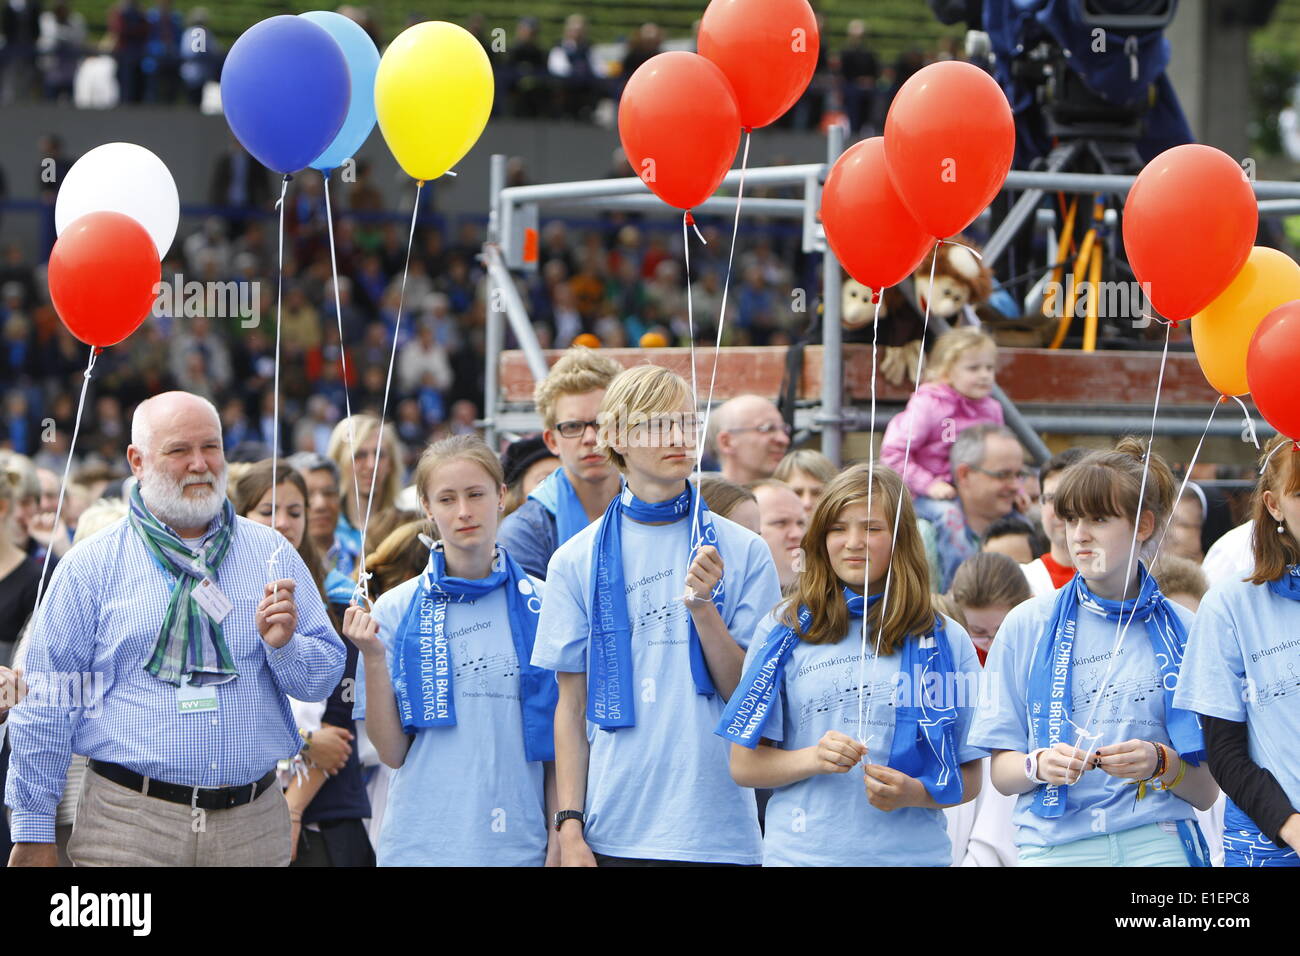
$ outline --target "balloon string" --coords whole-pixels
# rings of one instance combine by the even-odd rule
[[[399,337],[415,227],[418,218],[420,197],[424,181],[419,179],[408,237],[408,245],[399,296],[399,301],[383,399],[380,409],[378,433],[375,456],[375,460],[361,533],[362,544],[360,550],[358,581],[351,603],[357,603],[358,596],[368,608],[371,604],[368,589],[368,581],[370,577],[365,565],[366,537],[374,499],[376,482],[383,453],[383,435],[385,415],[394,371],[395,359]],[[399,463],[395,462],[391,465],[396,468]]]
[[[1259,470],[1259,474],[1263,475],[1272,457],[1282,448],[1288,443],[1284,440],[1274,447],[1266,456]]]
[[[683,234],[683,248],[685,267],[685,282],[688,316],[688,333],[690,357],[692,392],[698,404],[699,391],[697,379],[695,337],[694,331],[691,275],[688,226],[695,225],[689,210],[684,213],[682,226]],[[697,419],[696,440],[696,480],[695,499],[690,529],[690,548],[688,554],[688,562],[693,560],[701,537],[698,526],[701,494],[699,488],[703,450],[700,446],[701,437],[698,428]],[[692,600],[698,597],[687,583],[685,594],[686,599]],[[683,427],[683,438],[685,438],[685,427]]]
[[[738,229],[749,150],[751,132],[747,129],[738,186],[732,234],[718,317],[712,368],[708,393],[704,408],[703,422],[700,432],[701,436],[707,436],[725,321],[730,281],[738,235]],[[697,457],[697,485],[702,475],[702,454]],[[699,503],[697,499],[696,506],[696,516],[698,517]]]
[[[1257,433],[1252,419],[1248,410],[1240,398],[1234,395],[1230,396],[1241,407],[1247,428],[1248,435],[1254,446],[1258,451],[1260,448]]]
[[[887,567],[883,594],[881,599],[871,680],[874,685],[878,669],[881,643],[885,627],[886,615],[892,580],[893,558],[902,510],[901,506],[896,508],[891,537],[890,560]],[[913,394],[918,390],[922,378],[925,359],[924,342],[930,315],[930,301],[927,297],[921,339],[922,346],[919,355]],[[908,416],[908,423],[903,466],[899,477],[904,479],[904,493],[906,493],[905,481],[913,436],[914,416]],[[939,251],[938,246],[943,244],[946,240],[938,240],[932,257],[929,288],[933,288],[935,270]],[[874,700],[868,695],[866,720],[869,725]],[[864,579],[864,598],[870,581],[869,570]],[[860,685],[859,696],[863,692]],[[867,517],[870,522],[870,510]],[[864,606],[864,616],[867,610]]]
[[[1142,509],[1154,442],[1156,421],[1166,365],[1170,335],[1173,324],[1167,324],[1154,403],[1151,427],[1146,453],[1143,457],[1143,467],[1134,521],[1134,525],[1124,579],[1124,592],[1120,592],[1123,599],[1133,572],[1133,566],[1138,550],[1137,537],[1138,527],[1141,521]],[[1118,655],[1128,628],[1137,611],[1137,602],[1135,598],[1133,608],[1126,621],[1122,613],[1116,618],[1116,635],[1107,667],[1100,685],[1101,691],[1093,701],[1087,719],[1083,725],[1074,725],[1079,734],[1075,746],[1077,750],[1085,737],[1093,742],[1100,738],[1101,734],[1091,734],[1086,730],[1092,726],[1098,704],[1104,695],[1104,691],[1113,673]],[[1085,768],[1093,753],[1093,747],[1090,741],[1083,761]],[[1170,519],[1172,519],[1173,506],[1178,502],[1176,498],[1171,505]],[[1211,421],[1207,421],[1206,429],[1207,433]],[[1213,408],[1209,419],[1213,419]],[[1145,579],[1139,583],[1139,589]],[[1149,567],[1146,576],[1150,575]]]
[[[97,346],[92,346],[90,352],[87,366],[83,374],[83,382],[78,403],[70,445],[61,484],[51,532],[51,538],[44,557],[41,575],[39,579],[35,602],[36,612],[35,616],[39,618],[42,608],[41,604],[54,547],[54,537],[59,531],[59,525],[72,462],[80,427],[86,398],[96,358],[101,349]]]
[[[277,517],[276,505],[277,489],[277,470],[279,454],[279,407],[281,351],[281,313],[282,305],[285,199],[291,176],[285,173],[282,183],[282,191],[276,206],[279,212],[278,241],[278,263],[273,395],[273,427],[270,452],[272,464],[271,499],[271,528],[275,528]],[[288,542],[284,535],[267,560],[267,582],[275,580],[275,567],[282,549]]]
[[[871,395],[869,435],[868,444],[869,450],[868,473],[868,520],[872,512],[874,477],[874,447],[876,420],[876,387],[878,324],[881,300],[878,295],[875,300],[875,310],[873,320],[872,363],[870,382]],[[865,675],[865,657],[867,650],[867,615],[865,606],[862,621],[859,665],[858,674],[858,728],[857,739],[862,742],[864,731],[863,700],[863,679]],[[864,593],[865,598],[866,582],[870,580],[870,553],[869,548],[865,564]]]
[[[359,501],[359,483],[356,473],[355,438],[347,378],[346,352],[341,314],[341,306],[330,197],[329,176],[323,173],[325,204],[327,215],[327,231],[329,239],[333,285],[338,325],[341,368],[343,392],[345,400],[345,420],[347,420],[349,449],[352,465],[352,474],[354,489],[354,500]]]
[[[982,261],[983,255],[973,247],[948,239],[940,240],[940,244],[947,244],[960,247],[968,251],[978,259]]]

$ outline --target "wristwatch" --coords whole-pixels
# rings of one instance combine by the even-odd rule
[[[1026,779],[1035,784],[1043,784],[1047,782],[1038,776],[1038,759],[1040,754],[1049,748],[1038,748],[1027,755],[1024,767]]]
[[[582,811],[572,810],[562,810],[555,813],[553,819],[554,829],[558,832],[564,822],[570,819],[577,819],[581,825],[585,823],[584,815]]]

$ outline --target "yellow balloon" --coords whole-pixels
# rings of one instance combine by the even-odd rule
[[[1267,247],[1254,247],[1246,263],[1227,288],[1210,305],[1192,318],[1192,338],[1199,363],[1210,385],[1224,395],[1242,395],[1249,391],[1246,373],[1246,358],[1252,335],[1265,316],[1280,305],[1300,298],[1300,265],[1284,253]]]
[[[472,148],[486,126],[495,94],[491,63],[481,44],[466,30],[449,22],[433,21],[412,25],[393,40],[380,59],[374,90],[377,120],[387,144],[405,173],[424,182],[442,176]]]

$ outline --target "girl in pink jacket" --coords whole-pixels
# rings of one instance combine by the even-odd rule
[[[930,357],[929,379],[914,392],[903,411],[892,419],[886,428],[881,449],[881,462],[900,473],[913,495],[944,499],[954,498],[957,492],[951,483],[949,455],[952,443],[963,429],[981,423],[1004,424],[1002,406],[990,395],[995,382],[996,344],[989,335],[974,328],[960,328],[938,337]],[[906,470],[903,465],[910,421],[911,447]]]

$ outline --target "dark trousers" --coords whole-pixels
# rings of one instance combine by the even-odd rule
[[[356,819],[321,821],[319,831],[303,828],[300,832],[296,858],[290,865],[294,867],[374,867],[377,863],[364,822]]]

